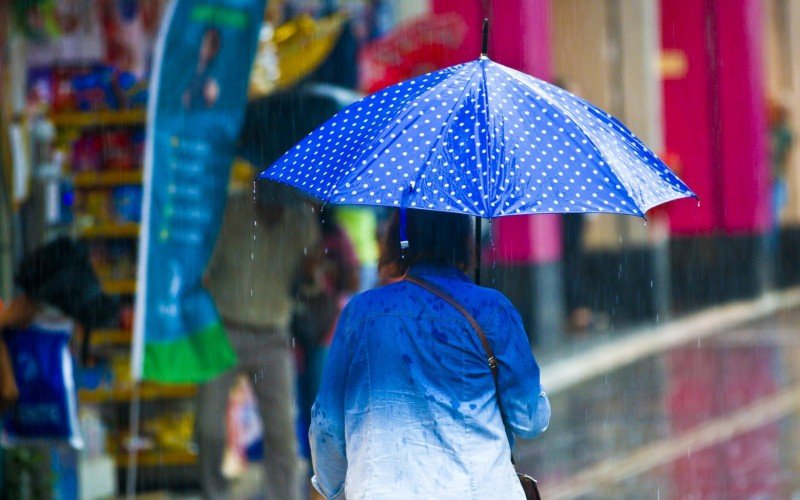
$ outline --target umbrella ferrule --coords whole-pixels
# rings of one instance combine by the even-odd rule
[[[484,18],[483,22],[482,31],[482,45],[480,59],[488,59],[488,53],[489,31],[489,22],[488,18]]]

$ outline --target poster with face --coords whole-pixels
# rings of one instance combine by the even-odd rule
[[[133,351],[134,378],[170,382],[203,382],[231,367],[235,359],[212,298],[203,286],[202,279],[219,231],[227,197],[227,183],[244,115],[250,71],[263,18],[265,2],[261,0],[175,0],[166,16],[155,54],[151,84],[146,143],[142,227],[140,235]]]

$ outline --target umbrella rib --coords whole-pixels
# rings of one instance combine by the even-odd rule
[[[450,128],[452,122],[455,118],[456,113],[454,112],[449,114],[444,124],[440,130],[439,136],[443,139],[445,134]],[[461,102],[469,87],[469,84],[472,80],[477,72],[476,68],[469,77],[460,94],[456,102]],[[439,151],[441,143],[441,139],[436,142],[436,147],[430,149],[422,165],[428,164],[427,163],[435,153]],[[414,183],[416,186],[424,172],[422,168],[420,168],[420,172],[414,180]],[[433,87],[418,97],[421,98],[432,93],[436,90]]]
[[[367,146],[362,149],[361,155],[352,160],[350,169],[348,175],[354,174],[363,160],[367,158],[374,147],[380,141],[383,130],[378,130]],[[384,130],[391,124],[396,122],[397,118],[407,112],[407,106],[402,108],[387,121]],[[435,89],[432,87],[419,94],[419,95],[408,101],[409,104],[434,92]],[[333,184],[326,194],[324,201],[329,202],[332,194],[338,187]],[[437,85],[448,80],[459,72],[455,71],[451,74],[441,80]],[[430,157],[430,152],[428,157],[426,157],[426,162]],[[379,95],[376,92],[373,96]],[[418,182],[419,176],[416,180]]]
[[[514,71],[510,71],[506,68],[501,66],[502,69],[514,79],[526,86],[530,88],[550,105],[559,110],[577,125],[579,122],[567,106],[561,107],[558,103],[551,99],[549,95],[541,90],[535,78],[529,77],[533,82],[534,85],[526,85],[527,82]],[[628,186],[621,180],[616,172],[609,165],[609,169],[624,188],[629,200],[636,205],[636,201],[631,194]],[[603,158],[602,151],[591,137],[584,132],[584,136],[601,158]],[[644,217],[644,211],[642,211],[640,217]],[[602,214],[607,212],[598,212]]]
[[[492,169],[489,167],[492,145],[490,142],[491,133],[490,132],[489,93],[486,76],[486,70],[485,65],[479,62],[482,74],[483,102],[485,122],[486,126],[485,131],[484,143],[487,152],[484,160],[486,172],[490,174]],[[489,200],[489,195],[491,180],[488,174],[484,185],[484,189],[483,193],[484,197],[484,210],[488,216],[490,211]],[[477,125],[477,116],[476,123]]]

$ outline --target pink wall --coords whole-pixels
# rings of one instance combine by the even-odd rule
[[[721,159],[723,167],[722,184],[723,200],[722,229],[731,234],[762,232],[768,227],[770,217],[771,195],[770,189],[771,179],[767,153],[768,130],[766,116],[762,47],[763,29],[763,5],[761,0],[741,0],[734,2],[723,0],[715,0],[716,13],[720,119],[721,123]]]
[[[714,231],[717,215],[720,210],[719,198],[715,191],[715,168],[713,163],[711,82],[711,56],[706,48],[706,6],[704,0],[661,0],[661,17],[662,49],[666,51],[681,51],[688,62],[684,77],[665,79],[663,83],[665,145],[667,151],[679,157],[678,175],[700,196],[701,203],[698,208],[696,200],[681,200],[669,203],[666,207],[673,233],[687,235]]]
[[[703,234],[719,230],[734,234],[763,232],[769,222],[770,198],[770,177],[766,146],[767,134],[764,99],[762,57],[762,6],[760,0],[742,0],[735,2],[720,0],[662,0],[662,49],[682,51],[688,63],[686,74],[681,77],[667,77],[664,82],[664,110],[666,150],[680,158],[679,174],[701,198],[700,208],[693,200],[683,200],[669,204],[670,223],[674,234],[683,235]]]

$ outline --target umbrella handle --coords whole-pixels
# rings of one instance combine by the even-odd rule
[[[483,22],[482,33],[482,41],[481,58],[488,58],[489,26],[489,22],[488,18],[484,18]]]

